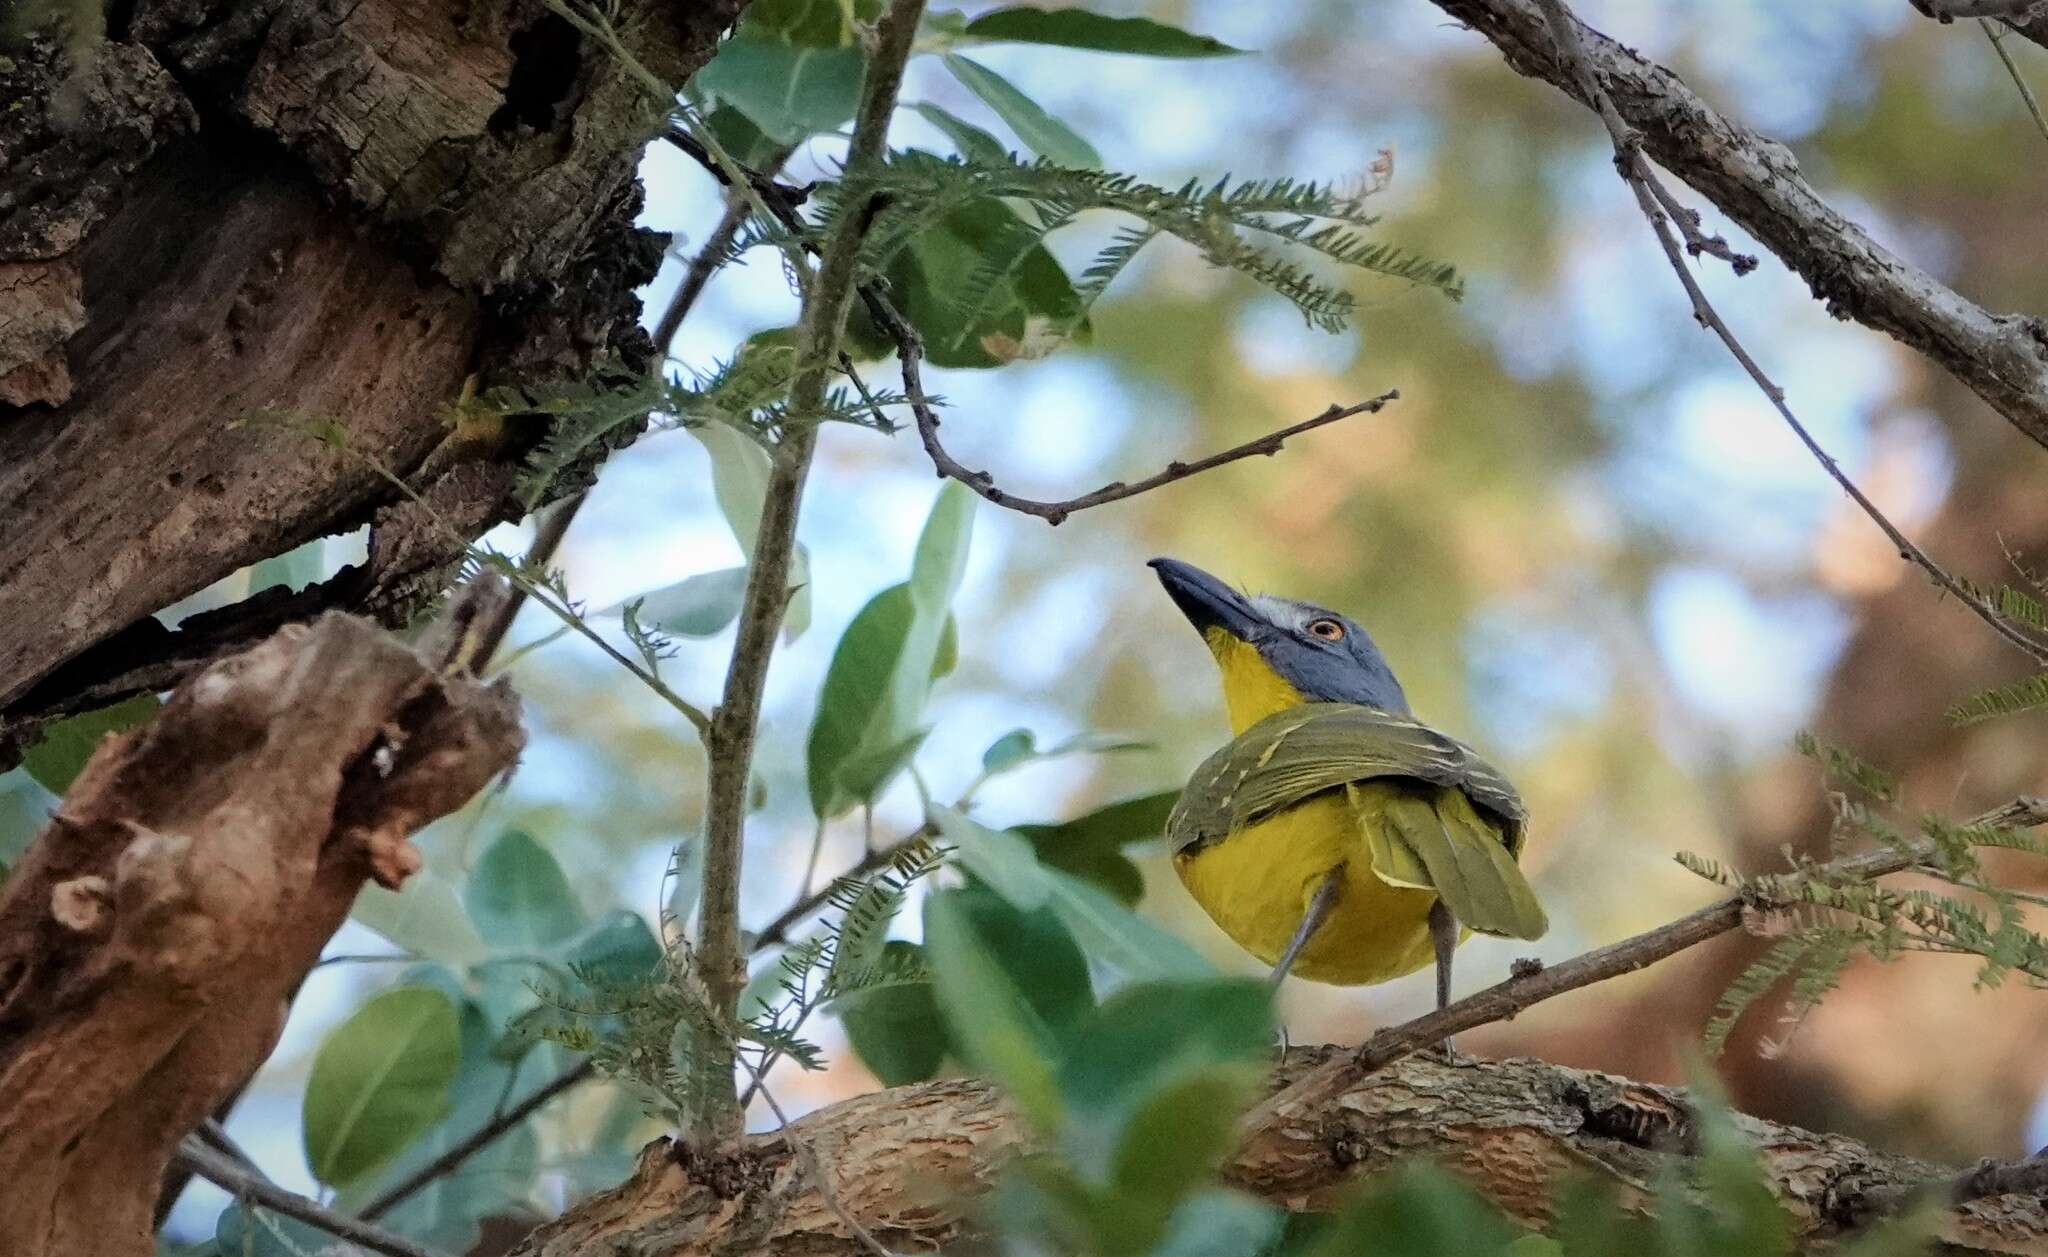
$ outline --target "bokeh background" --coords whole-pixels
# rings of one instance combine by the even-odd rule
[[[1254,588],[1325,602],[1369,626],[1426,718],[1480,745],[1518,781],[1536,818],[1526,860],[1555,925],[1536,946],[1476,940],[1459,955],[1460,990],[1497,981],[1517,954],[1555,960],[1662,922],[1712,894],[1671,860],[1683,848],[1758,870],[1825,839],[1826,799],[1790,740],[1807,727],[1904,776],[1908,806],[1961,815],[2039,786],[2048,755],[2038,719],[1951,730],[1940,711],[1964,692],[2013,679],[2020,662],[1906,568],[1782,428],[1762,397],[1699,328],[1623,186],[1595,119],[1418,0],[1091,4],[1150,15],[1257,51],[1228,61],[1168,62],[1005,46],[976,52],[1095,142],[1108,165],[1166,185],[1224,173],[1362,180],[1384,151],[1393,161],[1379,236],[1459,265],[1464,301],[1363,276],[1354,331],[1313,332],[1283,300],[1158,244],[1096,310],[1093,343],[996,371],[935,373],[953,452],[1020,493],[1059,497],[1223,446],[1393,386],[1401,402],[1201,478],[1048,526],[983,506],[958,611],[963,662],[939,688],[918,772],[937,798],[958,793],[1003,731],[1129,733],[1154,749],[1035,765],[982,791],[981,816],[998,823],[1044,820],[1176,784],[1227,733],[1208,658],[1142,564],[1172,553]],[[1785,141],[1827,196],[1888,246],[1996,310],[2048,309],[2048,149],[1994,51],[1974,24],[1937,26],[1899,0],[1580,0],[1582,18],[1676,70],[1718,107]],[[2028,988],[1972,991],[1972,961],[1926,957],[1852,969],[1839,992],[1795,1030],[1759,1009],[1719,1063],[1740,1106],[1945,1159],[2013,1155],[2048,1143],[2048,999]],[[1817,435],[1885,509],[1955,570],[1993,581],[2048,542],[2048,457],[1940,372],[1875,332],[1832,320],[1769,255],[1746,279],[1706,265],[1705,287]],[[662,869],[699,826],[703,759],[685,724],[582,642],[564,637],[515,662],[533,743],[508,789],[428,836],[435,870],[450,879],[505,825],[531,831],[569,868],[588,907],[656,912]],[[869,595],[901,578],[937,485],[915,439],[838,426],[826,433],[800,533],[811,554],[812,625],[775,660],[760,753],[769,804],[752,819],[744,906],[759,924],[794,895],[811,839],[802,746],[836,636]],[[594,608],[740,561],[696,440],[673,431],[614,457],[558,556],[574,594]],[[1736,938],[1469,1035],[1462,1045],[1669,1081],[1753,943]],[[310,1048],[396,966],[340,963],[315,972],[281,1048],[231,1127],[283,1180],[302,1186],[295,1113]],[[703,368],[795,309],[776,257],[765,251],[715,279],[669,350],[677,368]],[[716,185],[675,150],[648,154],[646,223],[676,233],[675,253],[647,294],[650,327],[723,206]],[[1428,1006],[1427,976],[1375,989],[1288,986],[1281,1004],[1294,1041],[1352,1040]],[[1253,968],[1200,914],[1153,851],[1144,910],[1233,970]],[[805,1109],[875,1085],[848,1052],[822,1074],[776,1073],[785,1106]],[[688,643],[665,675],[700,703],[714,696],[730,636]],[[951,79],[914,64],[906,92],[1001,130]],[[903,833],[920,815],[907,778],[876,813],[878,835]],[[851,864],[863,842],[858,814],[826,834],[825,871]],[[833,160],[838,146],[819,141],[796,155],[793,178]],[[919,117],[903,114],[896,142],[943,148]],[[359,553],[360,539],[331,538],[316,559],[330,569]],[[2015,40],[2019,65],[2048,87],[2048,54]],[[529,609],[512,640],[531,643],[556,627]],[[47,805],[16,777],[5,796],[19,813]],[[352,925],[337,952],[390,950]],[[220,1203],[194,1191],[186,1206],[203,1230]],[[557,1120],[604,1121],[588,1097]],[[528,530],[508,527],[490,541],[517,553]],[[1708,224],[1761,254],[1706,205]]]

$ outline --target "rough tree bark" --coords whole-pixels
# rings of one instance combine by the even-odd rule
[[[1462,1172],[1517,1219],[1534,1227],[1547,1222],[1554,1189],[1579,1174],[1606,1181],[1631,1204],[1647,1204],[1662,1167],[1690,1144],[1694,1121],[1683,1092],[1530,1060],[1489,1061],[1412,1056],[1364,1079],[1327,1107],[1289,1112],[1236,1156],[1225,1175],[1234,1185],[1291,1210],[1330,1210],[1356,1179],[1424,1157]],[[648,1146],[629,1180],[534,1233],[516,1252],[519,1257],[574,1257],[628,1251],[648,1257],[834,1257],[868,1253],[814,1188],[786,1133],[754,1136],[716,1163],[686,1164],[666,1139]],[[841,1206],[893,1251],[930,1252],[968,1232],[979,1195],[1029,1142],[1020,1124],[986,1083],[955,1078],[856,1097],[796,1121],[790,1131],[818,1151]],[[1791,1214],[1803,1246],[1837,1237],[1867,1218],[1876,1199],[1949,1177],[1941,1168],[1872,1149],[1853,1140],[1740,1117],[1737,1121],[1760,1148],[1766,1177]],[[1954,1252],[2048,1254],[2048,1209],[2035,1197],[2003,1196],[1966,1203],[1947,1216],[1941,1233]],[[1292,1082],[1343,1048],[1293,1049],[1275,1077],[1276,1086]]]
[[[106,738],[0,894],[0,1178],[0,1249],[13,1257],[148,1254],[161,1177],[179,1140],[248,1079],[273,1047],[290,996],[370,878],[394,888],[419,866],[412,832],[458,807],[515,759],[524,740],[511,690],[445,669],[431,634],[416,651],[362,619],[332,612],[310,626],[293,626],[188,678],[149,725]]]
[[[11,764],[49,718],[176,681],[212,657],[333,606],[364,610],[394,623],[439,589],[462,540],[517,512],[510,488],[519,459],[542,433],[538,419],[482,434],[450,432],[447,407],[465,390],[575,375],[606,356],[640,367],[652,357],[634,290],[653,276],[665,239],[636,229],[636,158],[661,118],[631,68],[535,0],[417,4],[409,0],[140,0],[110,7],[110,38],[73,59],[59,31],[38,32],[0,58],[0,286],[0,668],[0,769]],[[372,524],[369,561],[297,596],[274,590],[167,631],[150,614],[244,565],[309,539]],[[644,68],[678,83],[707,58],[745,0],[626,1],[616,24]],[[235,421],[269,414],[339,422],[354,453],[340,457],[299,433]],[[424,506],[397,494],[372,463],[406,478]]]

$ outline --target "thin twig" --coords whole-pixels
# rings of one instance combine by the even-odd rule
[[[275,1185],[251,1167],[246,1166],[189,1136],[181,1145],[174,1161],[240,1199],[306,1224],[367,1249],[393,1257],[441,1257],[445,1255],[369,1223],[341,1215],[312,1200]]]
[[[709,768],[706,796],[704,875],[696,951],[698,969],[716,1018],[732,1022],[747,977],[740,935],[739,895],[747,798],[765,680],[789,597],[789,580],[800,501],[817,443],[816,422],[792,425],[775,448],[723,694],[707,736]],[[798,415],[814,414],[822,406],[840,350],[858,267],[858,257],[873,215],[857,209],[838,218],[807,291],[799,325],[797,369],[790,388],[791,410]],[[851,175],[884,161],[887,133],[924,0],[893,0],[879,22],[846,164]],[[726,1059],[705,1062],[712,1076],[732,1077],[732,1044],[713,1036]],[[736,1104],[728,1104],[717,1130],[698,1133],[719,1137],[738,1131],[742,1115]]]
[[[2043,139],[2048,139],[2048,118],[2044,118],[2042,107],[2017,65],[2003,45],[2003,38],[1997,22],[1986,19],[1980,21],[1980,25],[2012,80]]]
[[[540,1087],[518,1104],[500,1113],[463,1140],[401,1182],[386,1190],[359,1212],[366,1221],[378,1219],[437,1179],[446,1176],[479,1151],[515,1127],[556,1097],[595,1075],[595,1065],[588,1057]]]
[[[588,493],[578,493],[554,503],[539,519],[524,562],[527,567],[545,570],[562,542],[570,525],[586,501]],[[480,674],[496,655],[527,597],[525,587],[513,582],[510,597],[494,610],[491,620],[478,630],[474,669]]]
[[[754,954],[785,941],[793,927],[826,905],[836,887],[849,880],[860,878],[892,864],[915,845],[936,835],[936,828],[928,824],[897,840],[870,851],[845,873],[823,888],[804,894],[754,935],[749,952]]]
[[[1885,535],[1903,559],[1917,566],[1939,587],[1959,600],[1998,635],[2038,663],[2048,667],[2048,646],[2003,615],[1989,600],[1951,575],[1899,529],[1845,473],[1789,408],[1783,391],[1766,374],[1711,304],[1689,266],[1662,205],[1672,197],[1664,190],[1641,147],[1640,138],[1624,120],[1594,74],[1580,39],[1577,20],[1560,0],[1538,0],[1560,55],[1607,129],[1615,151],[1617,170],[1631,191],[1690,300],[1696,321],[1714,334],[1772,404],[1784,422],[1828,474]]]
[[[1909,0],[1913,7],[1922,14],[1944,24],[1963,18],[1996,18],[2020,21],[2027,20],[2048,5],[2048,0]]]
[[[1332,1100],[1364,1076],[1417,1051],[1443,1042],[1454,1034],[1510,1018],[1536,1004],[1565,993],[1627,974],[1741,927],[1745,909],[1787,907],[1797,900],[1760,904],[1757,891],[1731,897],[1643,933],[1547,967],[1516,971],[1506,980],[1425,1015],[1376,1033],[1354,1052],[1337,1057],[1255,1107],[1245,1118],[1242,1129],[1253,1134],[1272,1123],[1282,1109]],[[1894,874],[1928,862],[1938,853],[1934,842],[1922,842],[1877,850],[1826,864],[1805,875],[1807,880],[1827,882],[1861,881]],[[2048,823],[2048,799],[2026,796],[1972,819],[1967,826],[2035,827]]]

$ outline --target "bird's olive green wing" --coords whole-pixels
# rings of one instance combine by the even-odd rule
[[[1511,853],[1519,853],[1527,811],[1507,778],[1461,742],[1416,721],[1378,709],[1350,704],[1312,703],[1280,712],[1253,725],[1197,768],[1169,822],[1168,836],[1175,850],[1221,838],[1326,790],[1377,778],[1407,778],[1462,791],[1479,810],[1495,821]]]
[[[1376,875],[1391,883],[1435,890],[1462,924],[1483,932],[1533,938],[1545,932],[1545,915],[1515,862],[1524,838],[1525,809],[1510,782],[1468,746],[1418,722],[1373,708],[1343,704],[1311,704],[1274,715],[1248,729],[1197,769],[1169,821],[1167,835],[1176,852],[1198,849],[1325,791],[1343,789],[1370,851]]]

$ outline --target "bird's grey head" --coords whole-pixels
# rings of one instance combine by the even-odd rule
[[[1411,714],[1405,693],[1369,633],[1347,616],[1312,604],[1271,596],[1248,597],[1203,570],[1175,559],[1157,558],[1150,561],[1166,591],[1190,622],[1214,648],[1219,633],[1252,646],[1271,669],[1309,701],[1357,703],[1404,715]]]

